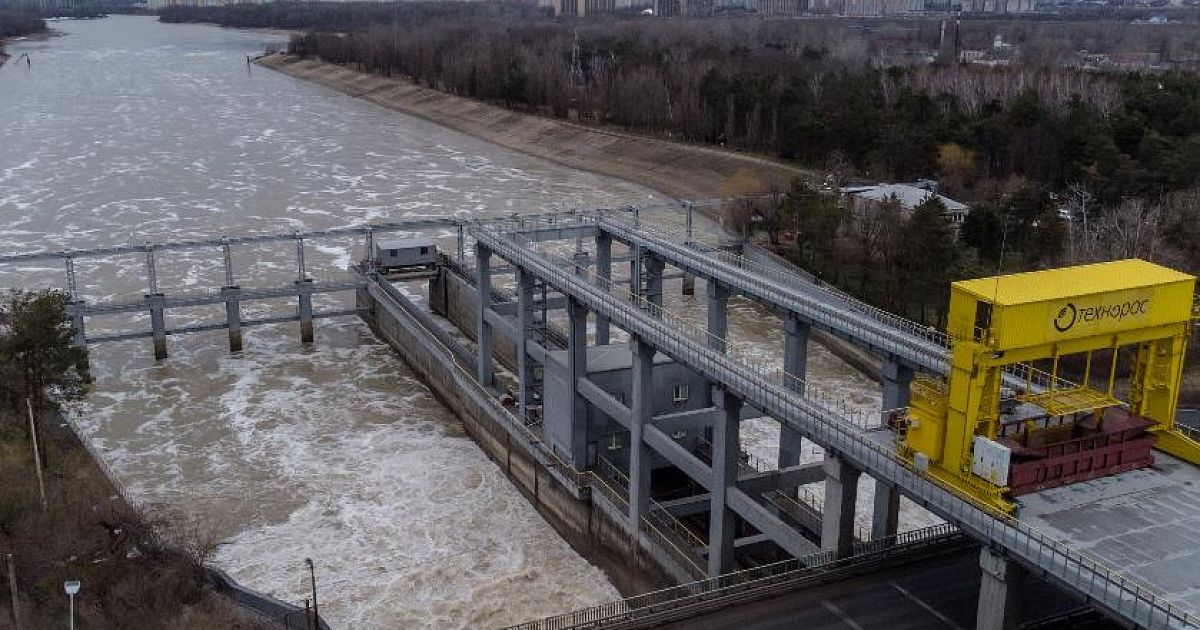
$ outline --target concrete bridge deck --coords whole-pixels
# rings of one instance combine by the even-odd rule
[[[652,298],[631,304],[629,296],[614,290],[608,279],[579,268],[573,273],[540,253],[516,231],[495,224],[471,229],[478,244],[477,259],[485,270],[486,257],[494,253],[523,272],[551,285],[576,304],[573,317],[585,317],[588,310],[629,332],[651,355],[658,350],[699,373],[730,395],[780,421],[783,426],[823,447],[831,457],[826,484],[826,548],[845,549],[850,544],[853,503],[845,494],[859,470],[892,487],[982,541],[994,552],[992,562],[984,562],[988,598],[981,598],[981,614],[989,597],[1003,620],[1011,572],[1022,568],[1035,571],[1117,618],[1145,627],[1181,627],[1198,623],[1186,611],[1133,580],[1024,523],[977,507],[897,459],[893,451],[864,438],[853,424],[833,410],[807,399],[800,391],[770,382],[755,366],[744,364],[723,352],[724,348],[669,317]],[[691,478],[712,491],[715,503],[760,526],[771,522],[755,512],[752,500],[735,486],[716,492],[727,473],[688,460],[688,455],[677,452],[666,440],[650,440],[645,446],[684,466]],[[893,337],[881,349],[908,353]],[[908,357],[929,362],[932,351],[918,350]],[[867,333],[882,338],[886,332],[873,325]],[[655,435],[651,430],[635,438],[635,443]],[[633,411],[631,430],[641,421]],[[637,497],[637,480],[632,482],[631,496]],[[652,277],[646,294],[655,295]],[[850,508],[851,518],[840,512]],[[692,265],[688,271],[705,271]],[[637,409],[636,399],[627,409]],[[725,274],[719,267],[710,273]]]

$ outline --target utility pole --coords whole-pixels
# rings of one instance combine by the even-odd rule
[[[38,480],[40,496],[43,512],[48,511],[48,505],[45,488],[42,467],[40,451],[38,446],[37,429],[31,399],[27,396],[26,403],[30,424],[30,429],[35,467]]]
[[[13,556],[10,552],[7,556],[7,567],[9,587],[11,602],[13,626],[15,630],[21,630],[20,625],[19,603],[16,579],[15,565]]]

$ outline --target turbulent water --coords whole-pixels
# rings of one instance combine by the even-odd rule
[[[223,332],[170,338],[170,359],[155,366],[146,340],[94,347],[95,388],[75,412],[80,425],[135,497],[195,520],[224,541],[214,561],[238,580],[294,603],[308,595],[302,560],[310,556],[318,566],[323,615],[343,628],[490,627],[569,610],[618,596],[603,574],[581,558],[545,523],[397,357],[354,318],[318,321],[314,348],[301,347],[296,324],[247,329],[243,354],[226,353]],[[56,24],[64,36],[10,45],[14,58],[28,52],[32,63],[0,66],[0,253],[320,228],[427,215],[469,217],[654,200],[648,189],[538,160],[248,64],[245,58],[281,36],[192,25],[162,25],[148,18],[116,17]],[[128,256],[78,262],[79,294],[91,301],[140,295],[148,290],[143,258]],[[219,251],[159,254],[158,283],[168,293],[223,285]],[[272,286],[295,277],[291,245],[234,250],[235,278],[243,286]],[[822,351],[814,348],[809,368],[816,381],[841,390],[867,408],[878,404],[877,388]],[[731,326],[770,358],[779,349],[778,323],[743,303],[731,312]],[[308,246],[309,271],[317,277],[336,272],[361,253],[361,245],[333,239]],[[0,286],[63,287],[66,279],[58,264],[0,265]],[[777,432],[751,422],[744,435],[751,449],[772,458]],[[221,306],[168,312],[169,326],[218,320]],[[245,318],[294,311],[294,303],[246,303]],[[145,321],[89,320],[89,333],[145,327]]]

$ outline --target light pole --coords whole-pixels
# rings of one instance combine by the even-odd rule
[[[74,624],[73,601],[75,595],[80,591],[81,585],[80,581],[76,580],[64,581],[64,589],[69,598],[69,616],[70,630],[74,630]]]
[[[319,610],[317,600],[317,595],[314,564],[311,558],[305,558],[305,564],[310,572],[312,595],[312,601],[314,624],[317,630],[320,630],[320,625]]]

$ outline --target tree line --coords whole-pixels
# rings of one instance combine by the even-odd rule
[[[1106,74],[1062,68],[946,66],[876,67],[834,50],[841,45],[816,36],[806,40],[806,22],[746,20],[588,21],[569,28],[551,22],[473,17],[450,20],[435,18],[418,25],[395,23],[346,32],[314,31],[292,37],[288,51],[385,75],[408,78],[422,85],[532,113],[617,126],[647,134],[751,150],[817,167],[836,151],[863,177],[877,181],[937,177],[950,180],[953,194],[971,197],[1013,176],[1030,179],[1054,191],[1081,181],[1104,202],[1192,187],[1200,176],[1200,79],[1190,73]]]
[[[5,38],[22,36],[45,31],[47,27],[45,21],[35,12],[24,8],[0,6],[0,38]],[[2,52],[2,46],[0,46],[0,52]]]

